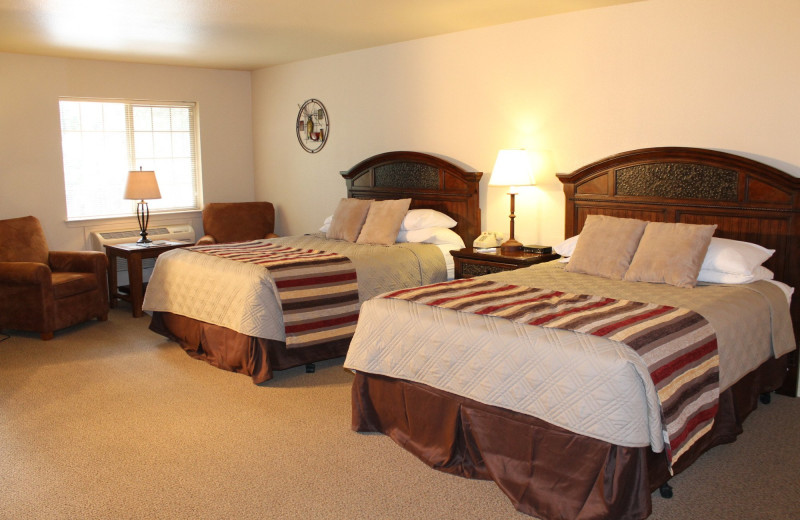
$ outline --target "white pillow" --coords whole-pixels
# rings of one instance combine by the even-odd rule
[[[324,220],[323,224],[319,229],[320,232],[327,233],[330,227],[332,220],[333,216],[331,215]]]
[[[413,209],[408,211],[401,225],[400,231],[416,230],[432,228],[452,228],[456,226],[457,222],[445,214],[435,210],[429,209]]]
[[[774,273],[768,269],[762,266],[758,266],[749,274],[740,274],[728,273],[712,270],[701,269],[697,278],[697,282],[703,282],[727,284],[744,284],[760,280],[772,280],[774,277]]]
[[[712,238],[712,239],[700,270],[709,270],[739,275],[752,275],[754,270],[770,258],[775,251],[752,243],[721,238]]]
[[[442,227],[433,227],[429,228],[414,230],[400,230],[397,237],[397,242],[411,242],[420,243],[443,244],[451,244],[455,246],[459,249],[465,247],[463,240],[459,235],[450,229]]]
[[[576,235],[572,237],[567,239],[553,248],[556,253],[565,258],[571,257],[575,249],[576,245],[578,241],[579,235]]]

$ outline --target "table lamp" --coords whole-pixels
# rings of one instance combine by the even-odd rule
[[[523,244],[514,239],[515,196],[518,192],[516,187],[534,185],[531,160],[526,149],[518,150],[499,150],[489,183],[490,186],[509,186],[510,204],[510,231],[509,238],[500,245],[501,252],[505,253],[523,251]]]
[[[140,167],[140,171],[129,171],[124,197],[124,199],[131,200],[138,200],[137,207],[137,218],[140,230],[141,237],[136,244],[145,245],[149,245],[152,241],[147,238],[147,229],[149,221],[149,209],[148,204],[144,199],[160,199],[161,195],[154,171],[142,171]]]

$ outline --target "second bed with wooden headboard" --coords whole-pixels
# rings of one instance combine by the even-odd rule
[[[445,280],[453,270],[449,250],[461,248],[480,233],[478,190],[481,172],[471,172],[438,157],[420,152],[387,152],[368,158],[342,174],[347,186],[348,197],[330,207],[332,223],[326,222],[321,229],[337,226],[338,232],[328,231],[251,242],[182,248],[159,256],[142,307],[153,313],[151,329],[179,343],[191,355],[217,367],[251,376],[255,384],[272,378],[272,371],[310,364],[345,355],[357,319],[360,303],[380,292]],[[408,213],[404,207],[394,211],[396,230],[388,224],[386,214],[378,211],[366,243],[361,243],[370,225],[370,213],[362,213],[358,220],[343,212],[395,207],[391,199],[411,199]]]
[[[435,469],[463,476],[494,480],[518,510],[543,519],[643,519],[651,513],[651,493],[660,487],[666,496],[671,475],[685,470],[710,447],[735,440],[746,417],[771,390],[796,394],[796,343],[789,301],[792,286],[798,286],[800,180],[756,161],[717,151],[686,148],[657,148],[620,153],[560,177],[566,196],[567,239],[558,249],[568,260],[383,295],[365,304],[344,365],[355,372],[352,394],[352,429],[386,434]]]

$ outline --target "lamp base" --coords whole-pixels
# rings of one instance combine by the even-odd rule
[[[144,229],[140,228],[140,237],[141,237],[136,243],[140,245],[150,245],[152,242],[152,240],[148,238],[148,234],[146,230],[147,229]]]
[[[146,236],[148,235],[147,230],[149,222],[149,205],[142,199],[137,205],[137,220],[139,225],[141,238],[137,242],[138,245],[145,246],[149,245],[152,241]]]
[[[516,240],[511,238],[500,245],[500,249],[501,253],[510,253],[521,252],[524,248],[523,244]]]

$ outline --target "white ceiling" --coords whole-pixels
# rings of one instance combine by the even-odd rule
[[[639,0],[169,0],[0,0],[0,52],[5,52],[229,69],[252,70],[278,64],[470,29],[566,12],[627,3]]]

